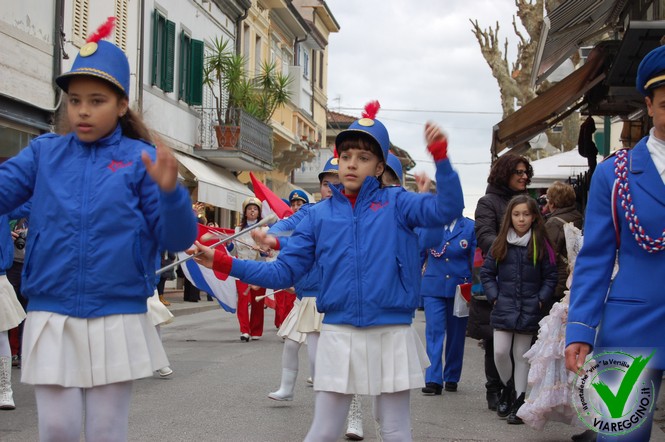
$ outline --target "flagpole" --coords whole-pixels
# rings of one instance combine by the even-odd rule
[[[273,214],[272,214],[253,225],[248,227],[209,246],[211,248],[215,248],[245,234],[253,229],[277,222],[278,218]],[[157,270],[154,274],[158,275],[179,265],[195,257],[199,256],[203,254],[202,251],[195,254],[189,256],[180,260],[174,262],[164,267]]]

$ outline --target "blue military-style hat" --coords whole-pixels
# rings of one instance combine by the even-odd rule
[[[399,159],[393,154],[389,152],[387,162],[387,167],[392,170],[401,183],[403,181],[403,171],[401,163]]]
[[[388,157],[388,152],[390,148],[390,143],[388,131],[385,127],[379,120],[375,119],[376,114],[380,108],[379,102],[375,100],[367,104],[363,113],[362,118],[352,123],[349,128],[339,133],[336,138],[335,143],[337,147],[346,139],[359,133],[363,133],[370,136],[377,142],[381,149],[383,154],[383,161],[386,162]]]
[[[304,191],[297,189],[292,191],[289,195],[289,202],[293,202],[295,200],[300,200],[304,202],[305,203],[309,203],[309,199]]]
[[[636,80],[636,88],[643,96],[647,96],[650,90],[665,86],[665,46],[659,46],[648,53],[641,61],[638,68]]]
[[[339,161],[337,157],[332,157],[330,158],[329,158],[324,167],[322,171],[318,174],[318,178],[321,183],[322,180],[324,175],[330,173],[334,174],[338,174],[339,170],[339,164],[338,166]]]
[[[73,76],[83,75],[96,77],[107,81],[124,93],[126,97],[129,96],[130,82],[130,69],[127,57],[121,49],[112,43],[101,39],[111,34],[114,25],[115,17],[109,17],[106,23],[99,27],[97,31],[87,39],[87,43],[81,48],[69,72],[63,74],[56,78],[56,83],[63,91],[68,92],[69,82]]]

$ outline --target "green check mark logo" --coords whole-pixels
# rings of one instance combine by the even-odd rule
[[[640,356],[636,357],[630,367],[625,373],[623,378],[615,395],[607,385],[601,381],[591,384],[594,388],[607,407],[612,418],[618,418],[622,417],[626,403],[637,382],[646,366],[655,353],[655,350],[649,357],[645,359]]]

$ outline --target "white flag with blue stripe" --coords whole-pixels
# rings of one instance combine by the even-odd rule
[[[225,311],[232,313],[236,313],[237,303],[236,278],[230,276],[225,280],[218,279],[213,270],[200,265],[191,259],[180,265],[181,269],[189,281],[197,287],[214,297]],[[178,252],[178,259],[185,259],[188,255],[183,252]]]

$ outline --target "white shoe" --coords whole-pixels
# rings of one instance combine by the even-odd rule
[[[348,424],[347,429],[345,435],[348,439],[353,440],[363,440],[364,438],[363,428],[362,421],[362,411],[360,399],[359,395],[354,395],[351,404],[349,411],[348,418]]]
[[[297,370],[291,370],[284,368],[282,370],[282,375],[280,387],[278,391],[272,392],[268,395],[269,398],[278,401],[291,401],[293,400],[295,384],[298,372]]]
[[[157,371],[160,377],[166,377],[171,375],[172,373],[173,375],[173,370],[168,366],[166,367],[164,367],[158,370]]]
[[[0,356],[0,410],[14,410],[16,407],[13,398],[13,392],[11,386],[11,356]]]
[[[260,340],[261,337],[259,336],[251,336],[251,340]]]
[[[240,335],[240,340],[244,342],[249,342],[250,338],[251,338],[249,334],[245,333],[244,333]]]
[[[309,386],[313,386],[313,379],[312,377],[308,377],[306,381],[306,382]]]

